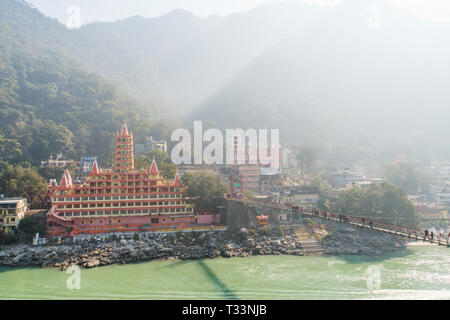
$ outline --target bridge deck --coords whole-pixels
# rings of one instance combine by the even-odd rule
[[[347,216],[321,211],[314,211],[314,209],[303,208],[303,210],[290,205],[285,205],[249,200],[235,200],[244,203],[291,213],[316,218],[342,223],[362,228],[378,231],[411,239],[427,241],[433,244],[441,245],[449,247],[448,239],[430,238],[425,239],[424,234],[418,230],[402,226],[379,222],[370,218],[364,218],[369,223],[363,223],[362,218],[358,217]]]

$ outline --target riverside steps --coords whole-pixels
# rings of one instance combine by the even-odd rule
[[[306,230],[305,225],[292,225],[290,228],[292,229],[298,239],[297,242],[301,247],[303,251],[305,256],[314,255],[321,255],[325,252],[322,246],[318,241],[315,236]],[[285,229],[289,227],[289,226],[284,228]]]
[[[426,241],[436,245],[450,247],[449,239],[443,238],[435,238],[425,237],[424,233],[417,229],[399,225],[382,222],[376,220],[372,218],[364,218],[332,213],[316,209],[299,207],[288,203],[284,204],[264,201],[249,200],[243,199],[233,199],[233,201],[237,201],[250,206],[254,206],[305,217],[317,218],[321,219],[349,225],[368,230],[372,230],[410,239]]]
[[[305,256],[316,255],[322,255],[324,251],[324,250],[317,240],[313,238],[310,238],[306,240],[300,240],[298,241],[302,248]]]

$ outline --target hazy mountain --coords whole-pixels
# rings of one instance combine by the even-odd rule
[[[146,117],[153,112],[157,118],[165,118],[160,127],[152,129],[155,135],[168,135],[175,124],[173,120],[186,116],[186,125],[192,125],[192,120],[201,120],[218,127],[260,127],[280,128],[285,142],[316,144],[329,151],[329,157],[334,157],[341,150],[360,150],[353,157],[370,157],[377,153],[390,160],[394,153],[405,152],[416,158],[427,158],[431,150],[436,156],[449,152],[449,96],[447,87],[449,82],[449,24],[434,24],[405,14],[387,5],[387,1],[345,0],[338,7],[319,7],[292,1],[268,4],[243,13],[220,17],[199,18],[183,10],[176,10],[157,18],[132,17],[118,22],[89,24],[78,30],[69,30],[54,20],[46,18],[39,12],[13,0],[1,0],[0,22],[3,30],[26,54],[51,52],[55,63],[60,59],[76,74],[77,70],[93,71],[124,88],[145,105],[140,116]],[[2,56],[11,60],[11,48],[1,49]],[[15,77],[8,77],[7,84],[16,85]],[[59,123],[61,114],[51,114]]]
[[[405,15],[386,5],[384,1],[358,1],[345,1],[341,6],[309,12],[309,19],[303,19],[293,27],[291,36],[266,50],[264,54],[238,73],[219,91],[210,97],[189,116],[188,120],[201,119],[212,125],[222,127],[280,128],[282,137],[292,143],[318,143],[329,147],[339,145],[358,147],[365,146],[391,160],[394,153],[405,152],[416,158],[426,158],[431,148],[435,154],[449,154],[450,95],[448,88],[450,81],[449,26],[444,24],[434,24]],[[293,13],[302,16],[304,5],[290,6]],[[372,16],[374,10],[380,13],[381,20],[374,22]]]
[[[196,107],[233,77],[236,72],[250,63],[270,46],[289,36],[293,25],[298,25],[299,21],[311,19],[319,8],[300,4],[294,2],[266,5],[246,13],[229,15],[225,17],[213,16],[206,18],[199,18],[179,9],[157,18],[134,17],[113,23],[96,23],[90,24],[71,34],[72,39],[67,45],[70,53],[92,69],[124,86],[138,97],[156,107],[159,113],[175,115],[189,111]],[[302,10],[292,11],[293,6]]]
[[[181,100],[177,92],[173,91],[167,80],[169,76],[166,66],[182,48],[209,27],[215,23],[217,19],[200,19],[185,11],[175,10],[159,18],[147,19],[140,17],[134,17],[121,21],[110,23],[95,23],[85,26],[71,35],[71,42],[67,44],[71,54],[91,69],[101,74],[107,78],[127,88],[127,90],[153,108],[166,115],[180,104]]]

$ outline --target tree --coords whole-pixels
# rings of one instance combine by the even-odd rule
[[[58,180],[61,179],[65,169],[63,168],[43,167],[39,167],[37,170],[40,175],[45,179],[47,180],[54,179]]]
[[[18,231],[20,232],[22,238],[25,238],[25,240],[30,241],[35,234],[38,233],[42,236],[45,236],[47,230],[46,219],[46,212],[39,212],[26,217],[21,220],[18,227]]]
[[[301,146],[298,151],[297,156],[297,160],[299,161],[302,174],[309,174],[311,170],[314,166],[316,163],[318,159],[318,152],[314,147],[308,146]]]
[[[399,224],[408,226],[417,227],[418,223],[418,217],[412,204],[407,198],[405,193],[401,189],[386,183],[380,184],[372,184],[366,189],[355,187],[342,193],[337,199],[330,201],[330,207],[333,212],[356,216],[379,218],[386,222],[395,222],[397,218]],[[394,218],[392,219],[382,219],[384,218]]]
[[[321,200],[320,198],[316,204],[317,208],[320,210],[327,211],[329,210],[327,201],[325,200],[327,199],[321,198]]]
[[[255,199],[255,195],[253,191],[251,190],[245,189],[244,192],[245,198],[248,199]]]
[[[43,177],[39,175],[35,169],[25,168],[18,166],[8,166],[0,172],[0,193],[4,194],[8,197],[25,197],[31,206],[36,208],[40,207],[45,197],[47,190],[47,185]]]
[[[13,163],[19,161],[22,157],[21,145],[18,141],[11,139],[7,139],[0,135],[0,161],[7,163]]]
[[[185,184],[187,188],[187,192],[186,193],[187,197],[193,198],[195,202],[197,208],[201,210],[214,209],[215,207],[215,203],[214,198],[222,197],[227,192],[227,188],[225,184],[221,182],[217,174],[213,173],[205,172],[198,172],[194,173],[188,172],[183,175],[182,180],[183,184]]]
[[[403,162],[405,163],[402,163],[391,165],[385,167],[385,175],[386,181],[395,186],[402,189],[408,194],[413,194],[423,192],[428,192],[430,180],[429,177],[421,173],[416,167],[411,164]]]
[[[173,179],[175,176],[177,172],[177,167],[174,163],[170,162],[163,162],[160,168],[164,176],[168,179]]]
[[[151,162],[154,158],[158,166],[161,166],[163,162],[167,162],[171,161],[167,152],[157,149],[155,149],[153,150],[147,154],[147,158],[149,158]]]

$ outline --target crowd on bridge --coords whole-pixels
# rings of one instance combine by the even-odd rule
[[[264,203],[275,208],[283,210],[288,210],[298,214],[306,214],[321,218],[338,221],[341,223],[346,223],[360,225],[372,229],[376,228],[381,231],[394,232],[397,234],[401,233],[409,238],[413,237],[417,240],[420,236],[420,231],[416,229],[396,225],[373,220],[366,217],[356,217],[340,214],[339,215],[315,208],[309,208],[296,206],[288,203],[283,204],[279,201],[276,202],[265,199]],[[434,244],[435,239],[435,235],[433,231],[424,230],[423,242],[427,240]],[[441,245],[441,239],[445,238],[447,247],[450,247],[450,231],[446,236],[442,233],[437,233],[437,243]]]
[[[435,235],[433,231],[428,231],[426,228],[424,231],[424,236],[423,241],[427,240],[427,238],[430,242],[434,242],[434,237]],[[446,236],[441,232],[437,234],[437,242],[439,243],[441,239],[445,236],[445,239],[448,247],[449,244],[450,236],[450,231]]]

